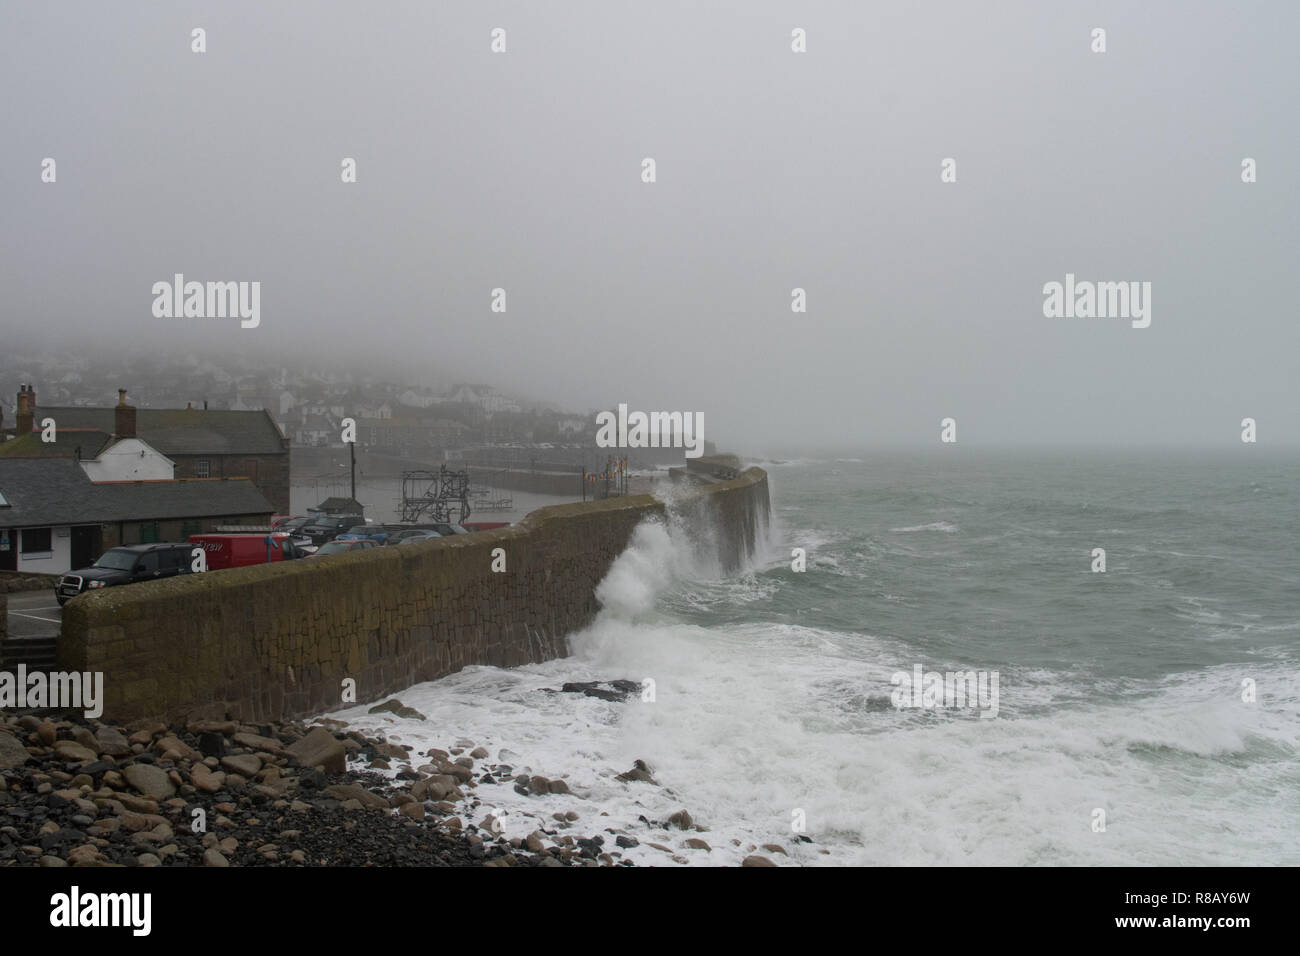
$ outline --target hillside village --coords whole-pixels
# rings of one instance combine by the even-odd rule
[[[486,495],[493,485],[573,498],[618,492],[608,449],[596,447],[596,414],[577,415],[501,393],[491,385],[456,383],[441,388],[320,367],[290,369],[248,360],[101,358],[95,361],[60,354],[8,354],[0,360],[0,572],[59,574],[90,563],[107,548],[180,540],[232,526],[259,527],[291,512],[291,489],[329,479],[323,487],[337,489],[351,451],[371,478],[448,465],[468,472]],[[619,463],[618,474],[680,458],[680,451],[663,450],[659,458],[631,456]],[[342,440],[346,419],[355,421],[355,446]]]
[[[164,360],[133,355],[114,361],[69,354],[10,354],[0,359],[0,428],[13,426],[17,412],[17,385],[34,382],[40,404],[62,407],[109,405],[120,388],[126,390],[136,408],[254,411],[265,409],[294,447],[322,447],[339,444],[343,417],[356,419],[358,445],[396,452],[439,450],[477,444],[543,444],[582,443],[594,433],[593,414],[573,414],[503,394],[491,385],[453,382],[439,388],[310,364],[291,369],[247,358],[217,360],[182,355]]]

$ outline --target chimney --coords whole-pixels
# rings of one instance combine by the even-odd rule
[[[33,431],[35,395],[31,385],[25,384],[20,384],[19,391],[17,395],[17,407],[15,437],[20,437]]]
[[[115,409],[114,434],[118,439],[136,438],[136,407],[126,404],[126,390],[119,388],[119,401]]]

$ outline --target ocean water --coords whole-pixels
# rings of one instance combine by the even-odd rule
[[[779,863],[809,865],[1075,865],[1300,864],[1300,460],[1244,448],[1227,452],[900,453],[768,464],[774,511],[764,544],[744,572],[727,577],[694,554],[681,528],[644,524],[599,589],[603,610],[591,628],[570,637],[572,657],[517,669],[476,668],[399,694],[425,721],[366,715],[364,706],[332,715],[422,748],[472,739],[521,769],[567,779],[575,795],[524,798],[504,786],[480,786],[468,823],[499,807],[507,836],[524,836],[562,810],[578,811],[574,836],[614,830],[642,841],[624,854],[641,865],[733,865],[762,843],[786,847]],[[896,708],[892,676],[922,670],[997,672],[997,714],[975,707]],[[653,679],[655,700],[615,703],[556,691],[566,680]],[[652,767],[659,786],[615,781],[639,757]],[[666,831],[657,823],[683,808],[708,832]],[[791,549],[806,549],[807,571],[791,571]],[[1094,547],[1106,549],[1106,572],[1092,572]],[[713,850],[682,849],[687,836],[703,837]]]

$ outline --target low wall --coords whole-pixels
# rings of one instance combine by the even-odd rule
[[[486,484],[498,489],[521,491],[530,493],[579,498],[583,492],[583,480],[580,472],[568,473],[491,468],[471,465],[467,469],[473,482]]]
[[[345,555],[193,575],[84,594],[64,607],[59,669],[104,672],[105,717],[112,720],[214,718],[260,721],[298,717],[341,706],[344,680],[355,680],[357,704],[374,700],[410,685],[451,674],[468,665],[518,666],[568,654],[566,635],[590,623],[598,610],[594,590],[643,518],[664,513],[665,505],[647,495],[542,508],[509,528]],[[708,531],[725,565],[735,565],[753,547],[768,508],[766,473],[754,467],[732,481],[706,486],[675,505]],[[504,551],[506,571],[492,571],[495,549]]]
[[[740,460],[734,455],[722,454],[686,459],[685,467],[689,473],[711,477],[715,477],[723,473],[729,474],[738,473],[740,469]]]
[[[23,591],[46,590],[53,591],[61,575],[32,572],[0,571],[0,583],[11,593]]]

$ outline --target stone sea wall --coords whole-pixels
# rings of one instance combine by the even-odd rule
[[[355,680],[356,703],[375,700],[409,685],[454,673],[467,665],[515,666],[567,655],[566,635],[590,623],[598,609],[594,590],[642,520],[665,512],[664,504],[647,495],[542,508],[509,528],[391,548],[187,576],[88,593],[64,607],[59,669],[104,672],[105,719],[181,719],[283,720],[340,707],[345,679]],[[674,506],[717,552],[724,567],[736,566],[754,548],[768,515],[767,474],[753,467],[732,480],[700,486],[674,498]]]

